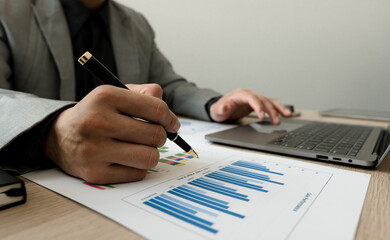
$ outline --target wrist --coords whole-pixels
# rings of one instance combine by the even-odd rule
[[[42,151],[44,155],[46,158],[52,160],[54,163],[55,156],[57,155],[56,153],[58,152],[57,149],[55,142],[57,142],[57,138],[55,130],[55,124],[53,124],[53,125],[49,131],[48,132],[43,142],[43,147],[42,145],[43,150]]]
[[[213,107],[214,103],[215,103],[223,96],[218,96],[220,97],[215,97],[211,99],[207,102],[205,106],[207,114],[208,114],[209,118],[212,122],[215,122],[213,115],[215,115],[211,112],[215,112],[211,109]]]
[[[63,116],[72,108],[68,108],[64,110],[63,109],[56,114],[52,121],[53,121],[43,141],[42,147],[42,151],[44,156],[52,161],[52,162],[57,163],[59,154],[60,153],[59,148],[61,125],[60,127],[61,119],[65,117]]]

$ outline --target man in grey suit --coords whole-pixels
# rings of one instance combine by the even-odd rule
[[[254,110],[262,120],[267,112],[275,125],[279,123],[278,114],[290,116],[288,109],[276,101],[255,93],[248,89],[239,89],[224,96],[212,90],[198,88],[175,73],[171,65],[154,43],[154,32],[142,15],[111,0],[0,0],[0,165],[2,169],[21,173],[49,166],[53,163],[69,174],[96,184],[134,181],[142,179],[150,168],[157,164],[159,156],[157,148],[165,143],[166,131],[175,132],[179,130],[180,124],[175,114],[220,122],[239,119]],[[91,51],[133,91],[100,84],[77,65],[76,60],[86,50]],[[141,118],[148,121],[138,121],[133,118]]]

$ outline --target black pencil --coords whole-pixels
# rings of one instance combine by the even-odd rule
[[[96,78],[104,84],[112,85],[118,87],[128,89],[114,74],[110,71],[99,61],[89,52],[87,50],[77,61],[86,69]],[[177,133],[166,132],[168,139],[174,142],[186,152],[194,157],[198,158],[197,153],[193,150],[191,146],[184,141]]]

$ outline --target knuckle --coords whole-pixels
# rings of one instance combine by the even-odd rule
[[[271,104],[272,104],[272,103],[271,99],[265,96],[262,96],[265,100]]]
[[[259,98],[258,97],[254,95],[251,95],[247,97],[251,100],[249,101],[255,102],[259,102]]]
[[[130,181],[139,181],[145,178],[147,174],[147,171],[137,171],[137,172],[132,174],[132,180]]]
[[[83,135],[87,135],[90,133],[92,133],[98,129],[103,130],[101,129],[106,129],[110,127],[109,122],[106,118],[107,118],[105,115],[97,111],[90,111],[84,115],[81,119],[79,123],[79,129],[81,134]]]
[[[88,161],[93,155],[94,157],[99,149],[96,145],[90,142],[86,142],[82,144],[80,144],[79,150],[78,148],[78,153],[79,157],[83,160],[87,168],[89,167]]]
[[[158,147],[160,147],[164,145],[166,141],[167,135],[166,137],[166,133],[163,127],[160,126],[156,126],[155,128],[153,140],[153,146]]]
[[[150,85],[152,86],[151,87],[154,93],[161,94],[163,91],[162,87],[158,84],[154,83]]]
[[[271,100],[265,96],[261,95],[258,95],[258,97],[261,101],[265,102],[269,102]]]
[[[277,112],[273,106],[270,106],[268,109],[268,113],[271,115],[277,115]]]
[[[164,119],[167,115],[169,111],[168,105],[163,101],[161,100],[158,104],[155,110],[155,116],[156,116],[160,119]]]
[[[157,165],[159,158],[159,153],[157,149],[155,148],[150,148],[149,155],[147,159],[146,157],[145,164],[145,169],[149,169],[155,167]]]
[[[248,88],[246,89],[245,89],[247,93],[258,96],[258,94],[256,92],[249,88]]]
[[[98,184],[103,184],[104,182],[103,177],[102,179],[103,173],[103,172],[100,168],[91,166],[87,166],[82,172],[82,178],[89,183]]]
[[[101,101],[105,101],[108,99],[115,97],[116,94],[114,93],[113,88],[112,86],[106,85],[101,85],[97,87],[92,91],[93,93],[94,98]]]

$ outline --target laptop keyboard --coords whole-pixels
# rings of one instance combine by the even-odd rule
[[[311,123],[288,133],[281,137],[271,142],[271,144],[281,145],[282,146],[301,149],[310,150],[319,152],[346,155],[351,156],[356,156],[371,132],[372,128],[368,127],[334,124],[314,122],[316,123]]]

